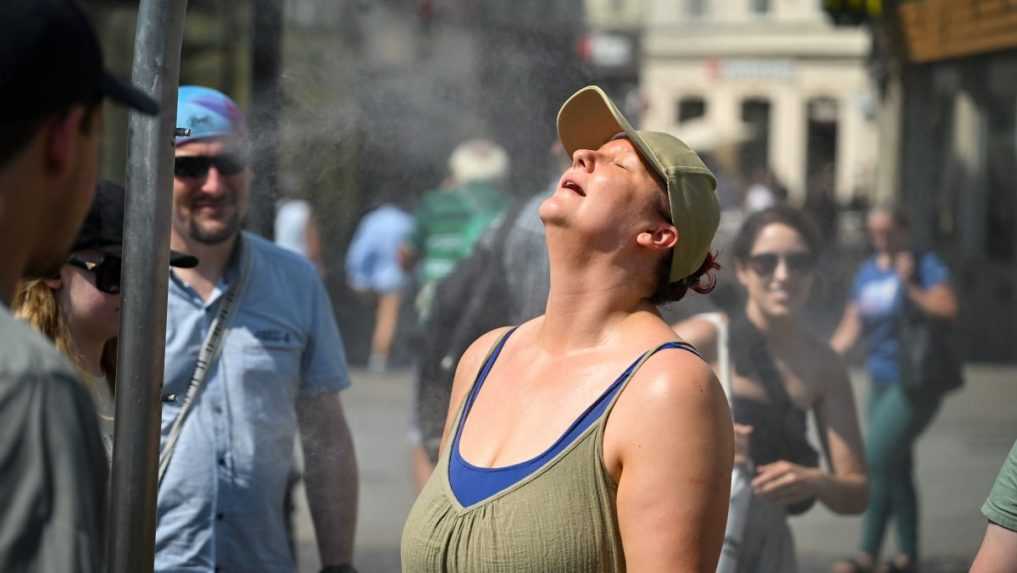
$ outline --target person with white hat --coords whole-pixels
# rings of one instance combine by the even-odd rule
[[[603,91],[593,85],[576,92],[562,107],[557,119],[559,138],[572,159],[556,190],[540,207],[549,256],[550,290],[545,314],[516,327],[497,329],[477,339],[458,363],[438,466],[413,506],[404,529],[401,550],[403,571],[421,572],[555,571],[560,573],[640,571],[713,571],[722,545],[733,456],[732,424],[724,392],[711,370],[690,345],[679,340],[658,312],[657,305],[680,300],[688,291],[709,292],[716,263],[709,247],[720,218],[713,176],[693,151],[669,134],[634,130]]]

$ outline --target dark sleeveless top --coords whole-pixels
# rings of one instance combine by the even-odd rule
[[[740,313],[731,317],[730,336],[730,348],[735,372],[740,376],[754,380],[766,391],[768,401],[732,396],[732,413],[736,423],[753,426],[753,431],[750,440],[750,457],[756,466],[786,460],[807,467],[819,467],[819,454],[807,440],[807,412],[798,407],[788,394],[777,366],[764,337],[744,314]],[[816,500],[812,499],[787,508],[790,514],[799,514],[808,510]]]

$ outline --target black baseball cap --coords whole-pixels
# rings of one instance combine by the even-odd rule
[[[75,104],[95,104],[106,98],[148,115],[155,115],[160,111],[158,102],[130,83],[115,78],[105,69],[99,40],[89,19],[76,0],[4,0],[0,25],[0,90],[3,100],[0,110],[0,122],[41,118]]]
[[[106,255],[122,257],[125,202],[125,192],[123,187],[110,181],[101,181],[98,185],[93,201],[73,246],[71,251],[95,250]],[[196,257],[170,250],[170,266],[183,268],[193,268],[199,263]]]

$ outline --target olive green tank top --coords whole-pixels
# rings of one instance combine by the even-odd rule
[[[514,572],[597,573],[625,572],[625,564],[616,511],[616,485],[603,464],[602,455],[604,433],[608,416],[625,387],[645,361],[655,353],[656,349],[645,353],[628,375],[602,415],[565,449],[527,477],[489,497],[466,507],[460,504],[449,485],[448,470],[451,447],[444,447],[433,473],[413,505],[403,531],[401,546],[402,571],[409,573],[503,573]],[[463,399],[452,428],[458,428],[469,401]]]

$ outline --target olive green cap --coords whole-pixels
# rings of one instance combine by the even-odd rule
[[[702,265],[708,253],[720,220],[720,210],[716,192],[716,179],[697,154],[683,142],[668,133],[635,130],[604,91],[597,86],[588,86],[576,92],[562,105],[557,117],[559,140],[570,157],[578,149],[596,150],[622,132],[630,140],[641,157],[666,184],[672,216],[672,223],[678,231],[678,241],[674,248],[670,277],[672,282],[691,276]]]

